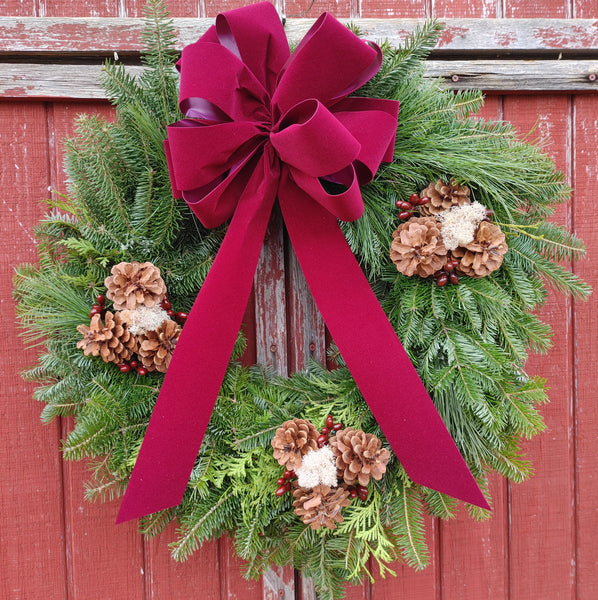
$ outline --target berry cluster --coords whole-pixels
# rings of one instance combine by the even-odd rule
[[[320,430],[320,434],[317,440],[318,448],[322,448],[328,444],[329,440],[329,436],[334,434],[343,428],[343,423],[335,423],[332,415],[328,415],[325,422],[325,426]],[[294,471],[286,469],[281,477],[277,481],[278,487],[276,491],[276,496],[280,497],[291,490],[292,482],[298,478]],[[351,498],[359,497],[364,502],[368,496],[368,487],[357,484],[346,487]]]
[[[105,301],[106,301],[104,295],[98,295],[96,298],[96,303],[92,305],[90,313],[90,318],[93,318],[94,315],[99,314],[102,318],[104,315],[106,310]]]
[[[436,278],[436,282],[439,287],[445,286],[449,281],[453,284],[459,284],[459,278],[455,271],[459,264],[459,260],[453,259],[449,257],[444,267],[435,273],[434,276]]]
[[[399,220],[405,220],[411,218],[416,210],[418,210],[418,207],[426,204],[430,202],[430,198],[425,196],[420,198],[420,197],[417,193],[413,193],[409,198],[408,202],[401,200],[397,200],[394,205],[401,211],[398,215]]]
[[[134,370],[136,371],[138,375],[143,376],[147,375],[148,371],[145,367],[136,360],[132,359],[131,361],[118,363],[117,366],[122,373],[126,373],[130,372]]]
[[[184,312],[175,312],[172,308],[171,302],[169,300],[168,293],[164,294],[164,298],[160,304],[160,307],[165,310],[170,318],[174,318],[180,325],[184,324],[188,317],[188,314]]]

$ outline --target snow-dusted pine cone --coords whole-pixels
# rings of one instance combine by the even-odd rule
[[[460,259],[460,263],[457,269],[462,273],[471,277],[480,278],[488,275],[499,268],[503,261],[504,256],[508,250],[504,234],[499,226],[487,221],[481,222],[475,235],[474,240],[463,247],[458,247],[452,251],[452,257]]]
[[[435,215],[454,206],[466,204],[470,203],[470,190],[467,186],[463,186],[458,184],[452,180],[447,184],[440,179],[435,183],[431,183],[421,192],[420,197],[429,197],[431,201],[426,204],[419,207],[420,215],[425,216]]]
[[[323,526],[333,529],[336,529],[336,523],[340,523],[344,520],[340,510],[350,504],[350,493],[346,487],[331,488],[324,485],[319,485],[311,489],[307,489],[299,487],[292,492],[295,498],[293,505],[295,514],[301,517],[302,521],[313,529],[316,530]]]
[[[390,250],[390,257],[399,272],[407,276],[417,275],[424,278],[432,275],[443,267],[446,262],[447,251],[441,239],[441,226],[434,217],[414,217],[401,224],[393,233],[393,239]]]
[[[350,486],[357,482],[363,486],[367,486],[371,477],[377,480],[381,479],[386,470],[386,466],[390,458],[390,452],[382,447],[380,439],[374,435],[350,428],[347,428],[338,432],[329,442],[336,457],[336,464],[339,476]]]
[[[277,430],[271,444],[274,450],[273,456],[280,464],[290,470],[300,467],[302,463],[302,457],[311,450],[315,450],[318,448],[317,441],[319,434],[316,428],[308,420],[295,418],[285,422]]]
[[[111,270],[112,275],[104,279],[107,290],[106,295],[113,303],[116,310],[128,309],[132,310],[140,306],[153,307],[161,302],[166,292],[166,286],[158,268],[150,262],[122,262],[113,266]]]
[[[146,332],[139,336],[139,344],[138,355],[144,367],[149,371],[158,371],[162,373],[166,373],[176,346],[179,337],[181,332],[181,327],[174,321],[167,319],[155,330]]]
[[[103,323],[100,314],[93,315],[89,326],[81,325],[76,328],[83,335],[83,339],[77,343],[77,347],[83,350],[85,355],[100,356],[104,362],[111,362],[118,363],[129,360],[137,350],[138,346],[137,338],[129,332],[126,322],[119,312],[114,313],[106,311]]]

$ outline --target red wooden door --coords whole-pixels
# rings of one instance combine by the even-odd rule
[[[34,361],[35,351],[24,351],[19,343],[10,291],[13,266],[36,258],[32,228],[44,211],[41,201],[53,190],[64,191],[60,140],[72,130],[73,117],[80,112],[111,113],[108,104],[76,85],[53,94],[33,79],[7,84],[17,69],[15,58],[39,67],[29,72],[43,74],[45,62],[63,62],[60,43],[108,56],[128,43],[125,28],[116,42],[115,23],[91,39],[81,36],[82,21],[64,21],[60,17],[139,17],[142,0],[5,0],[0,9],[5,42],[0,42],[0,184],[3,235],[0,239],[2,354],[7,371],[2,385],[0,463],[4,479],[0,493],[0,597],[8,599],[145,599],[260,600],[264,598],[314,598],[307,583],[295,580],[291,571],[270,572],[264,582],[246,582],[226,538],[207,544],[185,563],[172,562],[167,546],[172,530],[149,542],[137,536],[135,524],[113,525],[119,503],[90,504],[83,501],[84,464],[61,462],[58,442],[69,426],[68,421],[42,425],[39,420],[40,406],[31,399],[32,389],[20,379],[19,372]],[[595,581],[598,576],[595,542],[598,534],[598,397],[596,386],[598,326],[594,318],[595,299],[583,304],[552,295],[543,313],[555,330],[554,349],[546,356],[531,360],[530,371],[548,377],[552,403],[543,409],[549,430],[524,445],[536,468],[536,476],[518,487],[493,478],[494,519],[476,524],[463,514],[452,522],[428,521],[431,566],[419,573],[397,564],[397,578],[368,582],[347,592],[350,600],[483,600],[489,597],[504,600],[595,599]],[[547,148],[576,190],[572,202],[560,210],[557,218],[569,225],[588,244],[588,259],[573,266],[575,271],[596,287],[598,234],[592,203],[598,194],[598,95],[577,92],[581,85],[556,92],[528,94],[495,91],[487,100],[483,116],[511,120],[525,133],[536,123],[541,136],[549,135],[553,144]],[[325,333],[292,253],[285,249],[280,223],[273,220],[247,316],[254,333],[249,360],[269,361],[281,372],[302,368],[307,355],[324,360]],[[307,16],[316,16],[326,8],[338,17],[421,18],[428,16],[483,19],[492,34],[493,18],[592,19],[598,17],[596,0],[417,0],[399,3],[388,0],[317,1]],[[564,24],[537,24],[535,47],[513,33],[494,36],[495,48],[528,48],[550,61],[574,46],[582,58],[596,55],[598,44],[587,28],[564,37]],[[171,0],[173,17],[211,16],[241,3],[232,1]],[[310,2],[277,0],[276,5],[290,17],[306,10]],[[467,32],[465,25],[453,21],[453,48]],[[44,17],[49,25],[45,26],[8,17]],[[77,65],[69,69],[76,81]]]

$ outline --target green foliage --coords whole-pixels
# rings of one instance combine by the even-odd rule
[[[582,298],[590,289],[562,264],[583,257],[583,243],[563,228],[545,220],[570,193],[562,176],[538,149],[519,140],[510,124],[484,121],[473,116],[484,102],[479,92],[451,93],[423,77],[425,57],[436,42],[442,26],[433,21],[420,28],[403,48],[386,47],[382,70],[360,93],[402,101],[393,163],[380,169],[376,179],[362,190],[367,211],[359,221],[341,227],[461,452],[487,495],[486,473],[493,470],[514,481],[523,481],[532,470],[519,450],[519,439],[533,436],[544,428],[538,406],[547,400],[545,381],[528,376],[523,367],[529,352],[545,352],[550,344],[550,328],[531,312],[543,303],[547,285]],[[173,200],[162,146],[166,125],[178,119],[174,35],[163,0],[151,0],[147,10],[145,73],[135,80],[120,65],[106,64],[102,81],[117,110],[115,123],[89,114],[79,117],[75,136],[66,141],[69,195],[48,201],[50,211],[37,227],[41,264],[20,266],[15,279],[15,295],[26,341],[45,347],[36,364],[23,375],[39,384],[34,396],[44,404],[43,422],[70,414],[76,423],[62,446],[65,459],[89,461],[92,477],[85,490],[89,500],[116,498],[124,492],[163,378],[158,372],[140,379],[77,350],[77,326],[89,320],[89,309],[115,262],[151,260],[161,268],[173,305],[188,310],[208,271],[225,229],[204,230],[183,202]],[[251,578],[272,564],[291,564],[313,578],[322,600],[341,598],[345,582],[370,577],[369,564],[385,575],[393,573],[389,565],[398,559],[419,570],[428,563],[423,514],[449,519],[455,514],[457,501],[412,483],[394,457],[382,481],[371,484],[368,501],[352,501],[337,529],[312,531],[293,514],[292,497],[273,494],[281,469],[272,456],[270,441],[282,421],[303,416],[321,428],[328,413],[343,423],[383,436],[337,351],[331,350],[341,367],[331,372],[316,364],[283,380],[259,365],[247,369],[231,362],[181,506],[141,519],[140,531],[157,536],[172,520],[178,520],[178,537],[170,549],[177,560],[187,559],[204,541],[230,534]],[[441,177],[468,183],[475,198],[491,208],[508,237],[509,251],[500,270],[483,279],[462,278],[459,286],[436,287],[431,280],[400,276],[388,259],[388,244],[396,224],[394,203]],[[484,518],[487,512],[471,508],[472,518]],[[240,338],[236,355],[244,349]]]

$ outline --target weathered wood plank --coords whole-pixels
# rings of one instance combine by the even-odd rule
[[[35,363],[36,350],[24,350],[19,339],[12,293],[12,278],[17,264],[37,261],[36,243],[31,230],[44,212],[40,200],[47,196],[50,182],[46,107],[40,103],[21,105],[14,103],[0,103],[0,145],[2,149],[2,167],[0,171],[0,292],[0,323],[3,333],[0,348],[3,359],[3,371],[0,438],[0,460],[2,476],[0,491],[0,596],[7,599],[66,598],[67,556],[64,539],[62,461],[59,451],[60,424],[58,419],[45,427],[38,419],[43,406],[32,399],[33,385],[22,381],[21,371]]]
[[[529,374],[548,378],[550,403],[541,408],[548,429],[542,435],[522,444],[523,451],[535,468],[535,475],[523,484],[510,486],[510,587],[512,598],[575,598],[572,564],[575,560],[573,508],[574,500],[573,426],[572,416],[573,338],[571,313],[572,301],[560,294],[551,293],[540,313],[540,317],[550,322],[554,328],[553,347],[546,356],[532,356],[525,366]],[[512,122],[523,135],[536,125],[538,134],[544,139],[553,142],[547,148],[559,168],[570,177],[570,159],[572,136],[569,99],[565,96],[528,96],[522,97],[509,97],[504,100],[504,119]],[[563,205],[557,211],[553,220],[571,227],[571,205]],[[579,190],[584,195],[588,192]]]
[[[479,89],[486,91],[537,91],[598,92],[598,60],[537,60],[523,61],[477,60],[473,61],[427,61],[426,66],[426,77],[445,79],[447,87],[454,90]],[[102,66],[93,64],[67,64],[5,63],[0,65],[0,97],[6,99],[36,99],[40,98],[89,99],[99,100],[107,98],[99,83]],[[135,77],[142,72],[142,66],[131,66],[126,68]]]
[[[573,128],[575,139],[572,183],[575,190],[573,205],[573,224],[576,234],[586,241],[588,258],[574,265],[574,271],[593,286],[594,292],[588,302],[574,302],[574,320],[571,337],[574,341],[573,409],[575,420],[574,454],[575,464],[575,496],[576,546],[575,567],[578,599],[591,598],[596,594],[596,582],[598,578],[598,554],[596,550],[598,527],[598,395],[596,387],[596,375],[598,371],[598,321],[597,317],[598,271],[598,222],[596,218],[595,198],[598,193],[598,162],[595,157],[598,146],[598,109],[592,97],[575,97],[574,102],[574,117]]]
[[[438,47],[433,53],[437,56],[459,52],[467,52],[478,56],[482,54],[535,54],[561,52],[565,55],[579,52],[598,54],[598,27],[596,19],[548,19],[443,18],[446,27]],[[13,55],[17,54],[110,55],[115,51],[124,54],[136,54],[142,50],[141,35],[144,20],[135,18],[0,17],[0,54]],[[380,19],[356,18],[351,21],[358,25],[366,38],[376,41],[386,40],[395,45],[399,44],[422,23],[421,18],[394,18]],[[193,42],[213,24],[213,18],[175,18],[174,22],[179,48]],[[291,43],[299,42],[315,19],[287,19],[285,29]]]

